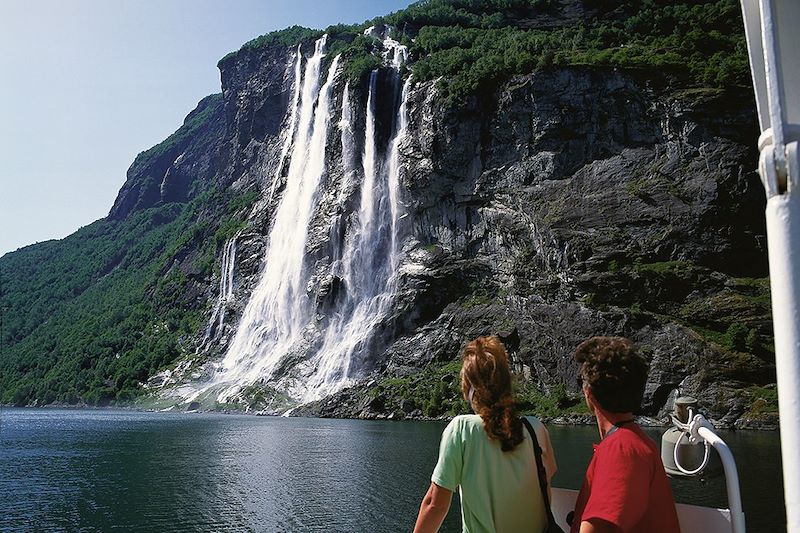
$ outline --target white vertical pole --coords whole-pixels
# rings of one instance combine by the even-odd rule
[[[797,150],[800,131],[800,64],[798,53],[800,46],[800,2],[796,0],[740,0],[744,18],[750,64],[757,98],[759,122],[761,128],[759,171],[766,190],[767,201],[766,214],[779,408],[781,432],[781,448],[787,528],[788,532],[800,533],[800,197],[800,167]]]
[[[800,228],[800,190],[791,191],[793,179],[789,179],[789,191],[782,194],[775,194],[768,198],[766,212],[772,306],[775,346],[778,395],[781,433],[781,448],[787,527],[788,532],[800,533],[800,306]],[[793,170],[797,171],[797,143],[790,143],[787,160],[790,176]]]

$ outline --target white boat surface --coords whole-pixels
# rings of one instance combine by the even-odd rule
[[[728,532],[732,531],[731,515],[729,509],[720,509],[684,504],[676,504],[681,533],[703,533]],[[569,531],[569,526],[566,521],[567,514],[575,508],[578,491],[574,490],[552,487],[551,492],[551,507],[555,518],[560,527],[565,531]]]

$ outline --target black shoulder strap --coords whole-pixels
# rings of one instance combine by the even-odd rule
[[[521,419],[531,437],[533,447],[535,456],[540,487],[546,510],[548,514],[549,523],[554,523],[554,519],[551,508],[547,488],[548,484],[546,472],[542,460],[542,450],[538,442],[534,429],[526,417],[522,416]]]

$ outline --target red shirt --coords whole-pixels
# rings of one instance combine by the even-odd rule
[[[602,440],[600,444],[595,446],[594,454],[587,470],[584,482],[578,496],[571,532],[579,532],[581,522],[593,518],[601,519],[617,526],[624,532],[639,533],[671,533],[680,531],[676,510],[670,486],[656,444],[634,423],[622,426]]]

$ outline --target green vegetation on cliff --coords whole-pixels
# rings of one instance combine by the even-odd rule
[[[637,260],[627,265],[615,259],[607,263],[606,282],[612,285],[616,281],[625,287],[614,294],[603,293],[598,290],[584,295],[583,304],[605,310],[610,304],[625,307],[635,315],[650,316],[680,324],[692,330],[702,338],[733,354],[740,353],[752,354],[764,360],[772,360],[774,339],[772,329],[769,278],[733,278],[686,260],[643,263]]]
[[[415,37],[411,50],[415,61],[414,71],[418,79],[425,80],[445,76],[445,86],[450,94],[459,97],[484,89],[492,89],[498,83],[540,67],[578,65],[668,69],[695,85],[718,86],[750,83],[745,40],[739,5],[735,0],[720,0],[712,2],[664,2],[644,0],[613,3],[613,10],[601,2],[596,2],[596,12],[584,20],[554,25],[564,15],[562,3],[553,1],[495,0],[429,0],[385,18],[386,22]]]
[[[324,30],[329,34],[331,54],[343,53],[349,78],[353,80],[363,79],[366,73],[378,66],[375,44],[362,36],[363,30],[372,25],[385,24],[394,28],[392,36],[409,46],[415,78],[420,81],[441,78],[442,89],[452,103],[474,95],[490,93],[513,76],[552,66],[599,66],[633,69],[657,69],[670,73],[688,86],[722,87],[751,84],[740,7],[736,0],[670,2],[663,0],[629,0],[621,2],[536,0],[422,0],[403,10],[357,25],[337,25]],[[260,37],[242,47],[251,50],[274,45],[293,46],[305,40],[319,37],[324,32],[296,26]]]
[[[215,112],[215,110],[223,104],[223,97],[221,93],[216,93],[205,98],[198,105],[197,109],[188,115],[180,128],[160,143],[138,154],[132,165],[133,168],[146,166],[151,164],[159,158],[177,150],[183,150],[190,142],[196,138],[202,128],[209,120]]]
[[[224,236],[213,237],[228,226],[217,227],[220,219],[242,224],[244,209],[251,206],[254,196],[208,191],[187,204],[168,204],[137,212],[121,221],[99,220],[64,239],[32,245],[0,258],[0,299],[3,307],[0,368],[0,404],[103,404],[128,401],[140,393],[143,381],[173,362],[191,346],[190,338],[201,330],[207,295],[198,292],[191,283],[209,278],[218,246],[224,245]],[[214,212],[209,206],[233,206],[223,213]]]

